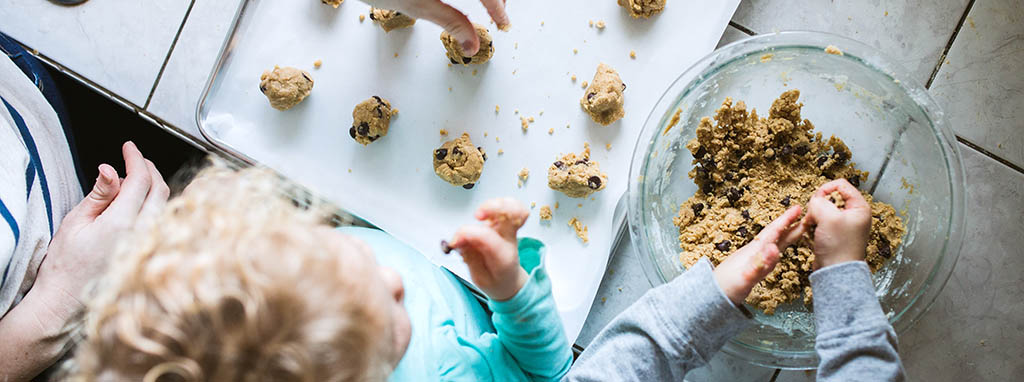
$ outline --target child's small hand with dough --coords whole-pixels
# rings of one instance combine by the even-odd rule
[[[774,269],[780,258],[781,251],[798,240],[804,232],[804,226],[800,224],[790,226],[799,219],[801,212],[801,206],[793,206],[759,232],[755,239],[730,255],[714,269],[713,274],[716,281],[731,301],[738,305],[742,304],[751,291],[753,287],[761,281]]]
[[[521,203],[511,198],[488,199],[475,213],[475,218],[485,223],[463,226],[458,230],[449,246],[459,251],[468,267],[474,284],[492,299],[499,301],[511,299],[525,284],[529,276],[519,264],[517,232],[529,216],[529,212]]]

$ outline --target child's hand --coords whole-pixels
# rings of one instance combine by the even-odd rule
[[[804,226],[799,224],[793,227],[789,227],[793,222],[797,221],[801,213],[801,206],[794,206],[763,229],[751,242],[744,246],[720,263],[713,271],[714,278],[730,300],[737,305],[742,304],[754,286],[762,280],[774,269],[780,258],[780,251],[798,240],[804,231]]]
[[[485,225],[467,225],[460,228],[449,245],[453,249],[459,250],[470,271],[473,282],[492,299],[499,301],[510,299],[520,290],[529,277],[519,264],[517,232],[529,215],[529,211],[514,199],[508,198],[487,200],[474,214],[477,219],[486,223]]]
[[[823,185],[817,190],[808,203],[808,213],[802,222],[805,227],[816,226],[814,234],[815,269],[845,262],[864,260],[871,223],[871,208],[859,191],[844,179],[838,179]],[[840,209],[828,199],[828,195],[836,190],[845,200],[845,209]]]

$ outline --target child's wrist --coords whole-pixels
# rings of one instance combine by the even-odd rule
[[[522,289],[528,281],[529,275],[521,267],[517,267],[515,274],[506,285],[508,285],[500,290],[493,291],[493,293],[489,293],[488,296],[492,300],[501,302],[509,300],[516,296]]]

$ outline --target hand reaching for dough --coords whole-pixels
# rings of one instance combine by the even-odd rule
[[[396,10],[418,19],[423,19],[434,23],[440,26],[458,39],[465,56],[472,56],[479,50],[480,42],[472,24],[466,15],[457,9],[439,0],[362,0],[376,8]],[[487,10],[491,18],[497,25],[499,29],[504,30],[509,26],[509,20],[504,8],[506,0],[480,0]]]
[[[490,298],[499,301],[506,300],[514,296],[527,281],[528,276],[519,263],[517,232],[526,220],[529,214],[528,210],[513,198],[501,198],[487,201],[475,212],[475,218],[486,224],[480,225],[466,225],[459,229],[454,237],[450,247],[459,251],[468,267],[473,281]]]
[[[845,179],[837,179],[822,185],[812,196],[808,204],[808,212],[801,224],[806,227],[816,226],[814,233],[814,251],[815,255],[814,268],[817,269],[839,263],[864,260],[871,226],[871,207],[857,189]],[[827,198],[832,192],[838,192],[846,204],[841,210]]]
[[[763,229],[752,241],[729,256],[714,269],[713,274],[716,281],[731,301],[737,305],[742,304],[754,286],[764,279],[775,267],[779,260],[781,251],[798,240],[804,232],[804,225],[800,224],[790,226],[799,219],[802,210],[800,206],[793,206]]]

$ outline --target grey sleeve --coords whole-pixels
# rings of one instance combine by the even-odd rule
[[[823,268],[811,274],[810,279],[814,296],[814,306],[817,329],[816,350],[820,358],[817,374],[817,381],[905,381],[905,374],[897,350],[897,335],[883,312],[876,296],[869,269],[866,263],[858,261],[838,264]]]
[[[688,371],[703,365],[730,339],[750,324],[749,312],[729,301],[713,277],[711,264],[703,258],[692,268],[671,282],[650,290],[635,303],[620,314],[600,333],[582,354],[563,381],[681,380]]]

